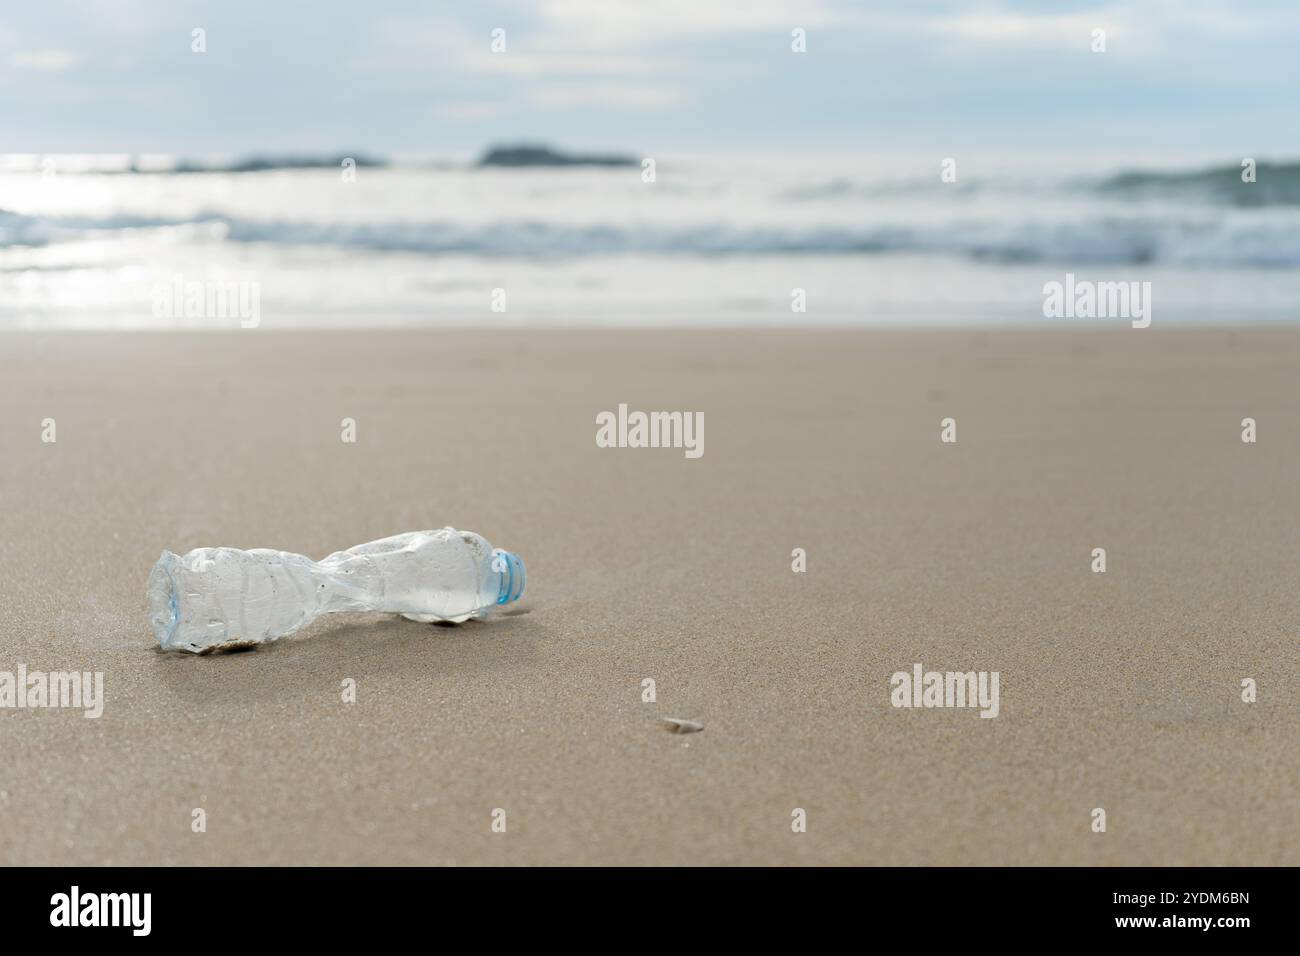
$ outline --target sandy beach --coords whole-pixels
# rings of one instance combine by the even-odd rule
[[[1131,328],[896,331],[451,332],[9,333],[0,336],[0,571],[0,671],[103,671],[103,717],[68,709],[0,710],[0,864],[1300,864],[1296,636],[1300,620],[1300,328]],[[448,525],[476,531],[528,562],[528,592],[510,615],[448,628],[377,615],[334,615],[269,648],[205,657],[160,653],[148,625],[144,583],[160,551],[216,545],[288,549],[315,557],[393,533]],[[705,451],[597,448],[595,416],[620,405],[704,413]],[[1001,711],[892,708],[889,677],[918,663],[940,671],[998,671]],[[667,733],[665,716],[701,721],[701,733]],[[1244,417],[1257,420],[1258,442],[1241,442]],[[940,442],[940,420],[952,417],[958,441]],[[791,572],[793,548],[806,549],[807,573]],[[1258,701],[1241,701],[1242,679],[1257,681]],[[356,443],[340,440],[342,419],[356,420]],[[1091,832],[1093,808],[1106,810],[1106,833]],[[1107,549],[1107,572],[1091,571],[1096,547]],[[791,832],[794,809],[806,810],[807,832]],[[355,679],[357,702],[343,702],[340,685]],[[506,833],[491,832],[496,808],[506,811]],[[55,420],[57,441],[42,442],[43,420]]]

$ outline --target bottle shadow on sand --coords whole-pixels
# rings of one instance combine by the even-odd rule
[[[350,678],[360,683],[368,678],[443,679],[480,670],[492,671],[527,666],[537,658],[536,642],[551,636],[544,617],[530,616],[531,608],[524,606],[501,611],[484,620],[472,620],[459,624],[414,622],[397,615],[367,613],[330,615],[294,634],[274,642],[206,654],[165,651],[155,645],[151,652],[161,679],[178,698],[198,704],[254,703],[297,696],[338,701],[340,680]]]

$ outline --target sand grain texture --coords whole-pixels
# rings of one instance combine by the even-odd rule
[[[1300,864],[1296,684],[1300,594],[1300,330],[1153,328],[1043,331],[677,332],[10,334],[0,337],[1,669],[103,670],[108,701],[101,720],[58,711],[0,711],[0,862],[31,864],[470,864],[493,863]],[[517,613],[450,629],[379,616],[330,617],[269,649],[203,658],[159,653],[146,623],[145,579],[160,550],[215,545],[290,549],[314,556],[397,532],[450,524],[477,531],[528,561],[529,589]],[[887,680],[919,660],[928,668],[1001,672],[1001,715],[891,709]],[[594,443],[596,413],[616,406],[705,412],[705,456],[692,462],[675,450],[600,450]],[[665,734],[662,717],[685,715],[706,725],[703,733]],[[957,418],[958,443],[940,444],[939,420]],[[1108,548],[1108,573],[1089,572],[1091,548]],[[1258,419],[1259,443],[1239,441],[1244,416]],[[1240,702],[1241,678],[1258,680],[1259,702]],[[807,548],[808,573],[791,573],[791,548]],[[357,444],[340,442],[341,418],[357,420]],[[1107,809],[1108,833],[1089,832],[1095,806]],[[57,419],[57,444],[40,443],[44,417]],[[791,833],[793,808],[807,809],[808,833]],[[190,832],[194,807],[207,810],[207,833]],[[343,679],[357,680],[358,703],[341,702]],[[644,677],[657,681],[657,703],[641,703]],[[496,807],[507,810],[507,833],[489,829]]]

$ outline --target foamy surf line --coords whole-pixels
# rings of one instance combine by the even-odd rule
[[[1247,221],[1213,221],[1186,216],[1165,221],[1101,219],[1067,224],[1031,220],[1011,223],[964,222],[922,227],[895,223],[849,228],[796,225],[730,225],[723,223],[625,227],[614,222],[556,223],[525,220],[473,223],[445,221],[336,223],[232,218],[213,211],[186,218],[128,215],[89,217],[32,216],[0,210],[0,248],[30,248],[80,242],[154,238],[175,244],[223,242],[285,246],[325,246],[372,251],[495,257],[570,258],[638,253],[663,256],[806,255],[865,255],[904,252],[963,257],[991,263],[1037,262],[1210,265],[1278,268],[1300,264],[1300,217],[1264,224]]]

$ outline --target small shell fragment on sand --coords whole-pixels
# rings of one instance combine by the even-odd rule
[[[693,720],[669,717],[661,719],[670,732],[682,734],[698,732],[703,730],[705,726],[701,723]]]

